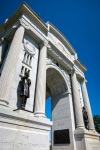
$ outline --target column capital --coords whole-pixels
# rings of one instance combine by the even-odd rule
[[[28,30],[29,28],[30,30],[30,25],[22,18],[20,19],[19,20],[19,24],[24,27],[24,28]]]
[[[78,79],[81,81],[85,80],[85,78],[84,74],[81,74],[75,67],[74,65],[73,67],[68,73],[71,75],[75,73]]]
[[[73,68],[67,73],[69,74],[72,75],[70,74],[76,73],[75,68]]]
[[[82,77],[80,80],[82,84],[83,82],[87,83],[87,79],[86,81],[85,77]]]
[[[43,39],[39,45],[41,47],[45,46],[50,49],[51,47],[48,41],[44,39]]]
[[[5,38],[3,36],[0,40],[0,44],[2,44],[5,40]]]

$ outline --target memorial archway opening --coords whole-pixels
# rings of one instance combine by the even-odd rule
[[[46,100],[49,97],[51,97],[51,114],[53,123],[52,130],[52,146],[56,148],[60,145],[59,144],[63,146],[63,144],[66,145],[70,143],[70,138],[69,133],[71,132],[70,129],[71,127],[68,125],[70,124],[68,120],[70,117],[70,106],[68,90],[67,84],[64,76],[62,72],[57,66],[52,67],[51,66],[47,68],[46,88]],[[63,132],[63,137],[61,137],[61,135]]]

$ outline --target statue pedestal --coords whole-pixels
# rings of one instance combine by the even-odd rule
[[[17,150],[49,150],[49,141],[50,127],[52,126],[52,122],[49,119],[45,118],[37,118],[33,116],[35,115],[31,113],[24,111],[20,110],[16,111],[10,111],[6,109],[4,111],[3,107],[0,111],[0,146],[0,150],[8,150],[8,149],[12,150],[16,149]]]
[[[74,133],[75,136],[76,150],[100,150],[100,135],[96,132],[91,130],[81,129],[76,129]]]

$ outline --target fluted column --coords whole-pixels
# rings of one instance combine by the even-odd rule
[[[45,117],[45,100],[46,96],[45,98],[46,94],[46,60],[47,50],[47,46],[44,44],[41,46],[39,59],[38,74],[37,81],[36,90],[35,105],[34,115],[37,116]]]
[[[0,64],[2,60],[3,47],[4,43],[4,38],[1,38],[0,41]]]
[[[16,31],[10,47],[9,50],[6,60],[4,65],[3,70],[1,74],[0,81],[0,105],[7,106],[8,106],[9,102],[9,95],[12,83],[13,82],[14,74],[15,71],[18,58],[21,47],[24,34],[24,27],[22,26],[20,26]]]
[[[84,79],[82,82],[82,91],[83,95],[84,105],[88,115],[89,125],[89,129],[91,130],[95,130],[94,125],[92,114],[92,113],[89,100],[88,94],[85,81]]]
[[[1,62],[2,58],[1,60],[2,54],[2,42],[0,42],[0,64]]]
[[[79,128],[84,128],[84,124],[83,120],[82,109],[81,107],[79,94],[78,89],[78,84],[75,71],[72,71],[71,75],[72,87],[73,94],[74,104],[75,117],[76,121],[76,127]]]

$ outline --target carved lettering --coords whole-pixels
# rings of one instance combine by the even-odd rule
[[[35,147],[40,148],[45,148],[48,147],[44,144],[37,144],[29,143],[25,143],[19,142],[21,143],[17,142],[0,142],[0,147],[10,147],[17,148],[15,147],[22,148],[37,148]]]

